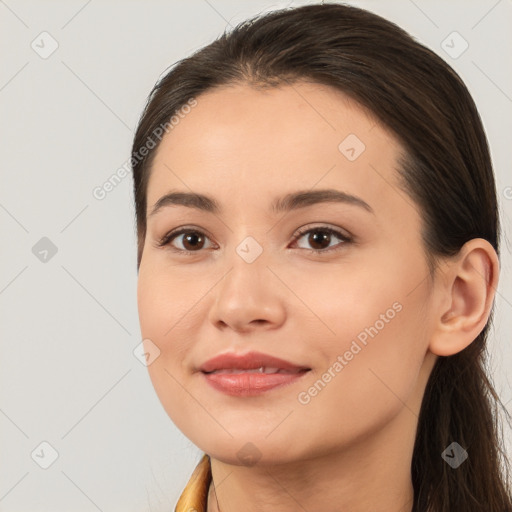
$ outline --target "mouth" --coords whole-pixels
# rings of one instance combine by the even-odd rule
[[[216,374],[230,374],[234,375],[241,374],[287,374],[291,375],[303,372],[309,371],[311,369],[305,368],[303,369],[291,370],[274,367],[263,367],[250,369],[232,368],[227,368],[215,370],[208,372],[202,372],[207,375]]]
[[[240,373],[245,372],[269,374],[283,373],[292,374],[298,373],[304,370],[310,370],[310,368],[267,354],[252,351],[244,354],[238,354],[233,352],[220,354],[210,359],[201,365],[198,370],[206,374],[219,373]]]
[[[243,355],[232,353],[221,354],[209,360],[198,369],[205,380],[213,389],[227,395],[239,397],[255,396],[272,391],[283,388],[299,381],[310,372],[311,368],[295,364],[280,358],[257,352],[251,352]]]
[[[304,370],[295,373],[283,372],[268,373],[248,370],[238,371],[234,369],[222,371],[206,373],[202,372],[203,377],[209,385],[216,390],[224,394],[239,397],[246,397],[255,396],[286,387],[302,379],[310,371]]]

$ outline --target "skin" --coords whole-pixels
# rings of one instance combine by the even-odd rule
[[[147,367],[156,392],[169,417],[195,445],[211,456],[213,481],[208,498],[208,512],[255,511],[411,511],[413,495],[410,468],[419,411],[427,380],[438,356],[454,354],[472,342],[487,322],[497,282],[498,260],[490,244],[480,239],[470,240],[457,256],[442,262],[431,280],[421,236],[422,215],[412,199],[399,189],[396,162],[402,147],[388,130],[340,92],[323,85],[302,82],[261,91],[244,84],[220,88],[197,97],[198,105],[163,139],[155,157],[147,193],[148,216],[157,200],[171,190],[202,193],[215,198],[223,210],[217,215],[180,205],[167,207],[148,217],[147,232],[138,283],[138,305],[142,336],[158,346],[161,354]],[[254,397],[230,397],[208,386],[197,367],[213,356],[227,352],[245,353],[254,349],[312,369],[300,381]],[[287,213],[273,214],[269,206],[273,199],[291,192],[326,188],[341,190],[365,200],[374,213],[354,204],[330,203],[315,204]],[[305,405],[298,400],[350,347],[353,340],[397,303],[402,309]],[[353,242],[343,242],[336,236],[316,246],[309,233],[294,241],[298,228],[324,226],[352,234]],[[156,246],[165,233],[185,225],[207,236],[202,245],[179,236],[167,247]],[[367,147],[356,160],[350,162],[337,146],[350,134],[355,134]],[[253,236],[264,252],[250,264],[235,251],[247,236]],[[259,459],[255,465],[246,465],[237,454],[248,442]],[[171,250],[194,249],[194,243],[200,248],[188,256]],[[316,255],[306,249],[323,249]]]

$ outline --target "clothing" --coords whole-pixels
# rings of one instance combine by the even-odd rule
[[[175,512],[206,512],[207,508],[207,500],[209,488],[212,479],[211,470],[210,457],[206,454],[204,454],[194,470],[175,507]]]

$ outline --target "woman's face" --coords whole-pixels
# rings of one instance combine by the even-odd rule
[[[242,85],[221,88],[198,96],[196,104],[164,138],[155,157],[147,192],[147,233],[139,272],[138,302],[141,331],[150,355],[149,374],[161,402],[174,423],[195,445],[215,458],[234,464],[295,461],[395,436],[413,437],[424,386],[436,357],[427,350],[432,329],[432,289],[421,239],[421,217],[414,203],[398,186],[397,159],[401,147],[390,133],[338,91],[322,85],[299,83],[261,91]],[[241,355],[258,352],[285,360],[298,368],[277,376],[247,374],[230,377],[236,370],[217,371],[208,377],[199,368],[212,357],[229,353]],[[219,208],[213,212],[209,202],[167,200],[153,213],[157,200],[170,193],[205,195]],[[242,380],[264,388],[259,391],[235,391]],[[328,190],[338,192],[337,200],[323,201],[317,192]],[[167,245],[157,246],[160,240],[183,227],[186,232],[167,238]],[[293,200],[286,199],[300,192],[304,194]],[[225,383],[221,390],[213,382]]]

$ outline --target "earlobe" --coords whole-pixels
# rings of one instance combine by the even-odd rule
[[[429,346],[430,351],[439,356],[447,356],[455,354],[461,351],[474,341],[484,328],[489,318],[491,311],[499,276],[499,262],[496,252],[490,243],[483,239],[478,238],[468,241],[461,249],[458,255],[449,261],[443,283],[435,284],[441,288],[436,291],[440,296],[439,307],[435,314],[435,328]]]

